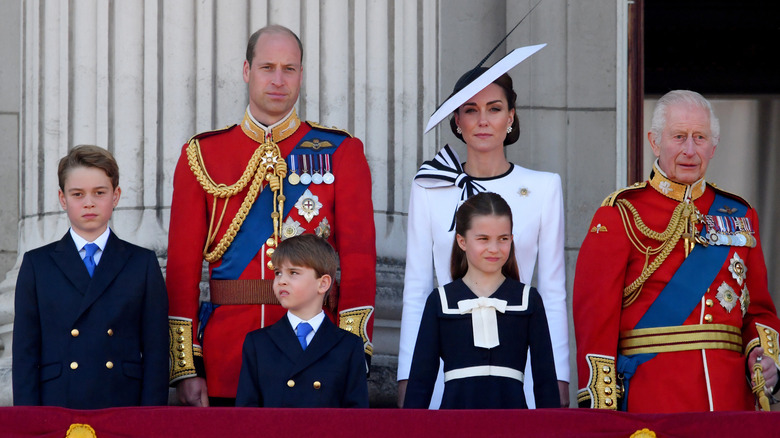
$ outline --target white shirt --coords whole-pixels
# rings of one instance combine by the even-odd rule
[[[110,227],[107,227],[105,231],[97,238],[92,242],[88,241],[79,235],[70,227],[70,234],[74,241],[76,247],[82,260],[86,257],[86,251],[84,246],[90,243],[95,243],[99,248],[93,256],[96,267],[98,265],[102,256],[102,253],[105,249],[110,232]]]
[[[306,322],[312,327],[312,331],[306,336],[306,344],[309,345],[314,336],[316,332],[319,328],[323,321],[325,317],[324,311],[322,311],[308,321],[302,319],[288,311],[287,314],[288,319],[296,334],[299,323]]]

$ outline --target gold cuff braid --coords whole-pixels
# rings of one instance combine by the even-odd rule
[[[780,350],[778,347],[779,336],[777,331],[770,327],[759,323],[755,323],[758,335],[758,342],[753,341],[748,344],[748,348],[746,348],[746,355],[753,347],[760,346],[764,351],[764,356],[768,356],[772,358],[776,364],[780,365]]]
[[[615,359],[612,357],[589,354],[586,357],[590,370],[590,375],[588,386],[579,392],[578,399],[578,404],[589,399],[590,399],[590,408],[617,410],[618,406],[618,398],[622,398],[622,391],[617,384],[617,376],[615,368]]]
[[[169,317],[169,335],[170,383],[185,377],[195,376],[196,372],[194,362],[194,356],[200,355],[200,349],[193,346],[192,329],[192,320],[184,318]],[[196,355],[196,349],[198,350]]]
[[[364,345],[365,353],[372,357],[373,351],[373,346],[367,334],[367,325],[370,317],[373,312],[374,308],[370,306],[366,306],[364,307],[353,308],[344,310],[339,313],[339,328],[343,329],[359,336],[363,339]]]

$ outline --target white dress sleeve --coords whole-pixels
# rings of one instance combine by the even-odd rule
[[[427,297],[433,289],[434,279],[433,252],[433,240],[430,210],[431,206],[428,197],[428,190],[412,181],[408,214],[406,267],[404,280],[403,301],[398,362],[398,380],[408,380],[415,345],[421,320]]]
[[[547,318],[552,345],[557,377],[561,381],[570,381],[568,326],[564,253],[564,210],[560,175],[552,174],[549,182],[550,192],[543,201],[541,223],[538,238],[538,253],[537,288],[543,300]]]

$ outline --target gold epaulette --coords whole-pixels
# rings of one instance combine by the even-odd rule
[[[619,196],[625,192],[633,190],[640,189],[644,188],[648,182],[644,181],[635,183],[631,186],[625,187],[614,192],[607,196],[601,204],[602,207],[608,206],[610,207],[614,206],[615,201],[619,198]]]
[[[188,143],[196,139],[202,139],[214,135],[224,132],[236,126],[238,126],[235,124],[231,125],[226,125],[225,127],[213,130],[203,132],[196,134],[189,139]]]
[[[707,182],[709,186],[719,193],[727,197],[731,198],[744,204],[750,209],[753,209],[749,202],[740,196],[736,194],[726,191],[718,187],[715,183]]]
[[[373,346],[367,332],[367,324],[375,308],[369,306],[360,307],[343,310],[339,314],[338,327],[359,336],[363,340],[365,353],[371,357],[373,354]]]
[[[318,129],[345,135],[350,138],[354,136],[347,131],[336,127],[330,127],[324,126],[312,121],[305,121],[313,128]]]

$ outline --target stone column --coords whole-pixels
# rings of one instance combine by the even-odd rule
[[[0,405],[11,405],[10,366],[14,287],[23,252],[59,239],[70,225],[57,200],[56,163],[73,145],[94,144],[110,149],[119,162],[122,196],[110,226],[121,238],[156,250],[164,268],[173,172],[183,144],[195,133],[239,122],[247,104],[247,91],[241,75],[248,34],[270,22],[286,25],[299,34],[304,45],[304,83],[298,108],[302,118],[347,129],[365,142],[368,161],[373,173],[373,192],[381,284],[377,300],[375,350],[378,359],[397,350],[397,321],[400,317],[401,258],[405,255],[405,214],[409,185],[421,157],[430,156],[436,146],[432,135],[423,139],[421,126],[436,104],[438,0],[416,2],[325,0],[270,0],[264,3],[239,0],[148,0],[108,2],[100,0],[43,0],[22,2],[22,102],[19,183],[19,237],[17,262],[0,286]]]

